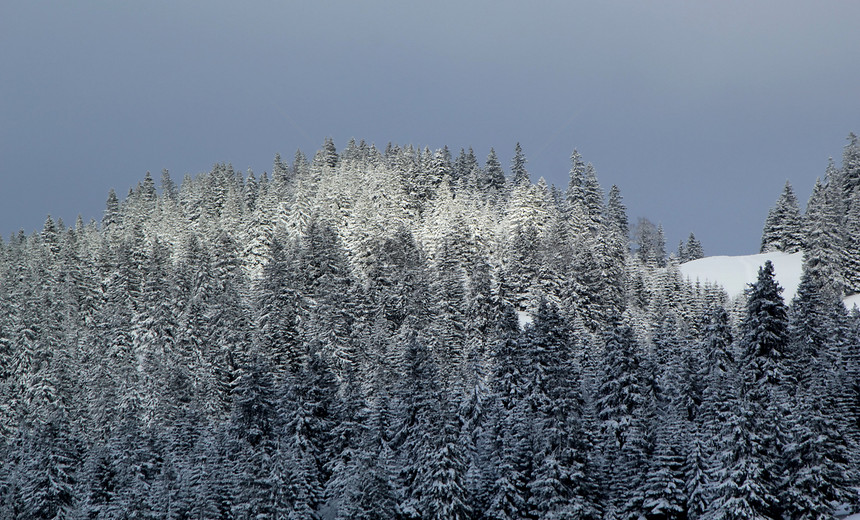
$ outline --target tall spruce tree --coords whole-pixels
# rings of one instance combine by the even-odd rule
[[[784,453],[785,479],[781,492],[781,501],[787,505],[788,515],[793,518],[825,518],[833,515],[832,504],[857,500],[849,484],[847,438],[843,432],[851,430],[844,422],[845,408],[839,404],[846,378],[841,359],[845,338],[851,334],[846,329],[844,308],[839,298],[826,281],[819,278],[815,270],[804,268],[796,295],[791,305],[789,329],[794,377],[797,381],[796,400],[789,418],[789,431],[790,441]]]
[[[761,432],[768,427],[767,421],[760,415],[760,407],[751,406],[751,401],[740,391],[732,397],[728,412],[725,416],[718,445],[717,460],[712,477],[713,487],[713,497],[703,518],[715,520],[780,519],[776,493],[778,483],[770,470],[767,443]]]
[[[511,163],[512,183],[514,187],[526,186],[530,184],[530,179],[529,174],[525,167],[526,159],[521,147],[520,143],[517,143],[515,147],[515,152]]]
[[[702,258],[705,256],[704,251],[701,244],[691,231],[686,244],[686,260],[690,261]]]
[[[747,303],[746,310],[741,326],[741,363],[745,372],[744,383],[756,398],[769,399],[774,398],[773,389],[791,380],[786,364],[789,345],[788,326],[788,309],[781,295],[783,289],[775,279],[773,263],[768,260],[759,270],[757,280],[749,286],[746,292]]]
[[[803,237],[804,261],[808,269],[814,272],[817,277],[828,282],[836,292],[841,294],[844,290],[845,284],[843,276],[843,234],[841,225],[841,217],[836,210],[834,198],[836,194],[834,187],[817,180],[809,200],[803,222]]]
[[[642,507],[642,488],[644,475],[639,469],[647,463],[648,441],[646,437],[646,405],[647,395],[638,343],[630,325],[618,320],[606,334],[603,369],[599,377],[595,405],[604,444],[607,474],[604,483],[608,499],[606,514],[626,517]]]
[[[789,253],[797,252],[801,248],[803,239],[802,226],[802,221],[797,200],[790,182],[786,181],[785,186],[775,205],[769,212],[763,229],[760,252],[782,251]]]
[[[789,414],[788,400],[791,378],[786,362],[789,344],[787,308],[781,296],[782,289],[775,280],[773,264],[769,260],[759,269],[758,278],[746,291],[747,303],[741,326],[740,349],[740,383],[728,407],[723,429],[723,441],[718,448],[720,466],[714,478],[716,493],[712,510],[714,518],[779,518],[785,508],[778,499],[782,485],[782,455],[787,442],[787,435],[780,419]]]
[[[845,220],[845,232],[843,246],[843,269],[846,295],[860,293],[860,190],[853,191],[848,203],[849,208]]]
[[[502,193],[505,185],[505,175],[495,151],[491,148],[485,163],[478,185],[481,190],[486,193]]]
[[[846,197],[849,200],[860,184],[860,140],[857,135],[852,132],[847,137],[848,142],[843,149],[842,168],[843,189]]]

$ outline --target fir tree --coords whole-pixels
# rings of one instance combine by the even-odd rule
[[[279,377],[283,377],[287,372],[298,370],[303,361],[304,349],[299,345],[298,330],[298,317],[296,311],[299,296],[291,279],[290,270],[292,265],[279,241],[273,242],[271,261],[264,268],[258,291],[257,315],[259,319],[259,342],[262,350],[272,362]]]
[[[767,261],[759,270],[757,281],[751,284],[746,292],[747,301],[745,318],[742,323],[741,352],[741,363],[747,375],[745,382],[753,391],[756,397],[768,399],[772,397],[770,388],[787,382],[788,371],[785,365],[789,340],[788,333],[788,310],[781,295],[783,290],[775,279],[773,263]]]
[[[75,440],[70,437],[69,424],[61,413],[47,423],[39,425],[26,436],[23,444],[24,452],[19,478],[21,483],[19,508],[22,518],[43,519],[57,519],[70,517],[75,505],[75,483],[77,468],[77,462],[75,456]]]
[[[527,162],[519,142],[515,147],[515,153],[511,163],[512,183],[514,187],[528,186],[530,182],[529,174],[525,167],[526,162]]]
[[[443,412],[441,423],[442,430],[431,455],[428,471],[420,485],[426,488],[422,493],[422,518],[441,520],[449,519],[456,520],[464,520],[471,517],[471,509],[469,504],[465,482],[466,464],[458,437],[459,432],[453,408],[450,403]]]
[[[709,455],[699,432],[693,432],[690,438],[690,442],[686,460],[684,466],[684,492],[686,500],[685,509],[687,516],[690,520],[697,520],[705,516],[711,496],[711,484],[709,474]]]
[[[802,226],[802,221],[797,200],[790,182],[786,181],[785,187],[776,204],[769,212],[763,230],[760,252],[781,251],[791,253],[798,251],[801,247],[803,239]]]
[[[846,445],[846,440],[833,418],[817,407],[823,395],[811,393],[808,398],[802,399],[799,407],[793,410],[791,440],[785,447],[785,481],[781,485],[780,503],[784,505],[784,514],[786,518],[809,519],[834,518],[834,504],[846,504],[857,503],[857,491],[851,487],[848,473],[850,457]]]
[[[505,175],[497,156],[493,148],[491,148],[487,158],[485,164],[480,181],[478,185],[480,190],[485,193],[501,193],[505,185]]]
[[[839,424],[846,411],[838,403],[840,388],[845,387],[840,361],[843,338],[849,335],[844,324],[844,306],[825,280],[818,279],[815,271],[805,268],[790,313],[789,333],[791,338],[791,351],[794,357],[793,374],[797,382],[797,405],[791,410],[789,438],[784,454],[785,478],[781,491],[781,501],[787,505],[788,516],[792,518],[823,518],[832,516],[832,504],[837,501],[848,502],[856,498],[849,487],[847,440]]]
[[[787,309],[781,296],[782,289],[775,280],[773,265],[768,261],[759,270],[757,281],[748,287],[746,311],[741,326],[740,351],[741,385],[729,408],[723,438],[733,445],[725,444],[721,447],[722,471],[714,478],[718,488],[716,503],[724,509],[733,508],[740,513],[751,511],[758,515],[774,518],[781,514],[782,506],[777,499],[781,485],[781,457],[786,441],[786,433],[781,426],[779,418],[791,412],[787,408],[787,385],[792,381],[786,366],[786,356],[789,343]]]
[[[767,421],[759,415],[760,407],[752,406],[749,400],[744,394],[733,396],[728,413],[724,419],[717,455],[719,462],[712,478],[714,485],[714,495],[703,518],[710,520],[737,520],[778,518],[775,475],[770,474],[767,442],[762,436]]]
[[[728,314],[723,307],[717,306],[709,311],[706,318],[701,350],[703,354],[703,359],[701,376],[705,386],[703,394],[702,412],[700,416],[700,423],[703,430],[706,434],[715,436],[719,430],[719,423],[732,391],[736,374],[734,347],[734,339],[732,333]]]
[[[646,265],[663,266],[665,261],[665,239],[662,233],[662,227],[658,227],[648,220],[644,218],[640,218],[633,232],[633,240],[637,247],[636,254],[640,261]]]
[[[323,148],[323,152],[324,164],[330,168],[334,168],[337,166],[339,158],[332,137],[327,137],[324,141]]]
[[[661,417],[662,427],[658,428],[655,452],[652,458],[652,467],[645,481],[644,498],[642,505],[645,518],[678,519],[687,518],[687,484],[685,472],[686,457],[684,453],[685,439],[680,436],[679,419],[671,414],[667,417]]]
[[[527,518],[529,507],[529,492],[528,485],[531,478],[531,463],[533,459],[529,434],[530,423],[528,417],[526,362],[519,347],[517,319],[509,307],[499,319],[500,337],[492,351],[491,389],[492,393],[491,425],[488,434],[492,449],[492,462],[493,480],[489,493],[489,503],[485,516],[499,520]]]
[[[120,224],[120,213],[119,202],[115,192],[112,188],[109,193],[103,218],[102,219],[102,224],[106,230],[112,230]]]
[[[604,226],[605,230],[601,233],[606,235],[606,239],[599,241],[602,246],[600,258],[602,262],[601,271],[604,282],[603,286],[602,299],[606,305],[605,315],[613,317],[621,315],[626,307],[626,292],[629,281],[626,267],[629,250],[629,226],[626,211],[620,191],[615,185],[610,190],[605,212]]]
[[[587,164],[583,175],[582,194],[585,217],[586,217],[586,228],[593,236],[597,236],[601,231],[601,225],[603,221],[603,217],[604,195],[597,179],[596,172],[592,164]]]
[[[624,204],[619,188],[614,184],[610,189],[608,197],[607,208],[605,212],[610,231],[615,233],[623,243],[625,253],[628,249],[629,235],[629,225],[626,208]]]
[[[600,431],[604,437],[606,462],[609,466],[605,484],[610,503],[606,513],[624,516],[642,509],[644,497],[642,493],[643,475],[639,468],[647,462],[647,453],[650,448],[645,429],[647,390],[643,380],[640,356],[632,328],[627,324],[616,322],[606,335],[603,368],[598,384],[595,404]]]
[[[678,250],[677,248],[676,256],[679,262],[682,263],[689,261],[689,259],[686,247],[683,241],[679,241]]]
[[[696,239],[695,235],[691,232],[688,238],[686,246],[686,260],[690,261],[702,258],[704,257],[704,251],[700,242]]]
[[[604,430],[619,449],[629,443],[638,432],[634,430],[637,412],[644,404],[644,390],[641,380],[639,355],[633,332],[629,325],[616,324],[608,335],[604,349],[605,369],[600,385],[597,404]]]
[[[310,349],[303,369],[292,377],[281,402],[281,408],[290,410],[282,416],[284,427],[281,449],[285,451],[292,466],[292,477],[295,481],[292,492],[296,496],[296,509],[317,510],[322,503],[324,490],[331,475],[331,468],[328,463],[335,455],[333,434],[337,431],[337,383],[320,352]]]
[[[833,199],[835,195],[832,186],[828,186],[819,180],[814,187],[808,203],[803,223],[803,235],[804,261],[809,269],[816,272],[816,276],[829,282],[837,293],[842,293],[845,285],[843,277],[843,249],[841,227],[841,216],[835,210]]]
[[[162,169],[161,185],[161,189],[163,197],[174,202],[178,201],[179,194],[177,185],[175,183],[172,179],[167,169]]]
[[[582,159],[582,156],[575,148],[571,156],[571,169],[569,173],[569,181],[565,196],[566,201],[571,207],[581,203],[584,199],[583,189],[585,180],[584,178],[586,166]]]
[[[845,290],[846,294],[850,294],[860,292],[860,190],[854,190],[848,205],[849,209],[844,220],[845,228],[842,256],[842,265],[845,283]]]
[[[844,191],[846,200],[850,200],[860,183],[860,140],[852,131],[847,138],[848,142],[843,149],[842,166],[842,177],[844,185]]]

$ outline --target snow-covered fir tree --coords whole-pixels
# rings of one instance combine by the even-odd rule
[[[775,205],[769,212],[764,227],[760,252],[781,251],[790,253],[798,251],[801,247],[803,238],[802,231],[802,221],[797,199],[790,182],[786,181],[783,191]]]

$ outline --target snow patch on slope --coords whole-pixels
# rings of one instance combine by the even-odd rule
[[[525,329],[529,325],[533,324],[533,319],[532,315],[527,312],[523,311],[516,311],[517,313],[518,321],[520,329]]]
[[[746,288],[757,279],[759,267],[763,266],[768,259],[774,264],[774,274],[780,286],[784,288],[783,297],[786,303],[790,303],[794,297],[801,278],[803,258],[801,253],[791,253],[773,252],[761,254],[741,256],[718,256],[708,257],[681,264],[679,268],[682,274],[691,281],[708,282],[722,286],[732,299],[741,295]],[[860,308],[860,294],[855,294],[847,297],[843,300],[846,306],[850,310],[856,305]]]
[[[773,263],[775,277],[780,285],[784,288],[783,296],[786,302],[790,302],[793,298],[800,281],[802,269],[802,253],[793,253],[774,252],[761,254],[741,256],[718,256],[708,257],[681,264],[680,269],[681,273],[691,281],[709,282],[722,286],[732,298],[740,296],[747,287],[757,279],[759,269],[768,259]]]
[[[860,294],[855,294],[846,297],[843,301],[846,307],[850,310],[856,306],[860,309]],[[860,520],[860,516],[859,515],[857,520]]]

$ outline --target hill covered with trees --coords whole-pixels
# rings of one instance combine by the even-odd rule
[[[390,145],[384,150],[353,140],[340,152],[329,139],[310,161],[299,151],[289,164],[276,155],[271,174],[243,174],[224,164],[177,184],[165,170],[158,186],[150,174],[122,200],[111,190],[102,221],[67,226],[48,217],[41,233],[16,235],[0,249],[0,518],[337,519],[829,518],[839,503],[855,503],[860,457],[860,316],[842,306],[841,297],[860,288],[860,147],[852,133],[841,168],[831,163],[802,215],[789,184],[766,220],[761,250],[805,251],[804,274],[795,299],[786,303],[767,263],[742,299],[731,300],[720,288],[685,281],[676,265],[705,254],[694,234],[668,258],[661,228],[644,219],[631,228],[619,188],[602,190],[594,168],[574,150],[567,188],[532,182],[519,144],[507,174],[493,151],[481,162],[471,150],[432,150]]]

